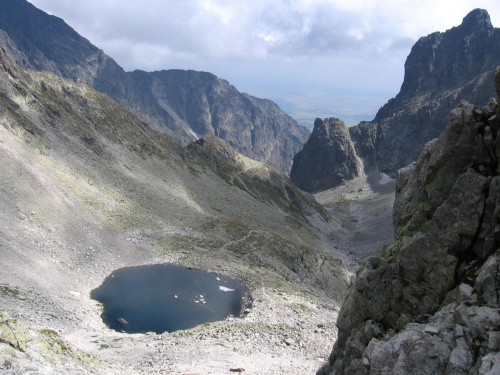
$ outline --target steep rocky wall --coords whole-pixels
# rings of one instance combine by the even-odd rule
[[[322,120],[318,118],[315,120],[313,132],[301,151],[295,155],[290,175],[290,178],[295,185],[308,192],[316,192],[328,189],[339,185],[345,181],[350,180],[359,175],[360,165],[349,134],[348,126],[342,120],[335,118],[330,118]]]
[[[488,12],[482,9],[475,9],[464,18],[462,24],[444,32],[436,32],[421,38],[414,45],[405,63],[405,76],[400,92],[379,110],[374,120],[369,123],[365,122],[349,129],[359,157],[364,159],[366,168],[378,168],[383,172],[395,177],[397,170],[406,166],[417,159],[426,143],[441,135],[448,122],[448,113],[463,100],[485,106],[495,93],[492,81],[495,69],[500,59],[500,29],[493,27]]]
[[[240,92],[228,82],[210,73],[187,70],[165,70],[157,72],[147,72],[141,71],[125,72],[113,61],[107,61],[98,71],[93,84],[94,88],[109,95],[121,105],[133,111],[157,129],[168,134],[185,145],[205,135],[214,135],[226,141],[241,154],[264,163],[283,173],[290,174],[293,156],[300,150],[310,132],[286,114],[274,103],[268,100],[259,99]]]
[[[498,101],[492,100],[487,108],[464,103],[451,112],[449,124],[441,136],[427,145],[417,161],[398,172],[394,217],[396,240],[381,256],[368,258],[357,274],[357,281],[342,307],[338,321],[339,335],[328,362],[317,374],[495,374],[500,372],[500,311],[499,306],[500,274],[500,170],[498,161],[500,157],[500,115]],[[500,78],[500,70],[497,70],[496,83]]]

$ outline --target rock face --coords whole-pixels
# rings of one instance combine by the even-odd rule
[[[298,152],[308,137],[309,131],[279,109],[275,103],[241,93],[226,81],[204,72],[173,70],[147,73],[143,71],[126,72],[112,59],[73,30],[61,19],[46,14],[24,0],[0,0],[0,43],[10,48],[17,63],[27,68],[52,72],[64,78],[85,82],[99,91],[106,93],[121,105],[131,110],[157,129],[170,135],[185,145],[207,134],[215,135],[227,141],[242,154],[265,163],[277,170],[289,174],[293,156]]]
[[[499,144],[500,115],[498,101],[492,100],[487,108],[464,103],[451,112],[449,125],[438,139],[428,143],[417,161],[398,172],[394,213],[396,241],[384,251],[382,256],[368,258],[357,274],[357,281],[342,307],[338,322],[339,334],[328,363],[317,374],[491,374],[500,372],[500,343],[498,329],[500,322],[499,296],[500,284],[500,189]]]
[[[193,71],[171,70],[149,73],[141,71],[126,73],[110,62],[99,73],[94,82],[94,88],[108,94],[120,104],[135,111],[139,116],[159,130],[165,132],[185,144],[198,139],[198,136],[213,135],[225,140],[241,154],[267,164],[278,171],[289,174],[293,156],[302,146],[310,133],[306,128],[299,125],[289,116],[282,112],[276,104],[268,100],[259,99],[240,92],[226,81],[221,79],[210,73]]]
[[[469,13],[463,20],[462,24],[443,33],[437,32],[421,38],[413,47],[405,64],[405,77],[399,94],[380,109],[373,121],[369,123],[363,123],[349,129],[359,157],[364,158],[366,168],[378,167],[383,172],[395,177],[397,170],[416,160],[426,142],[439,136],[447,125],[449,112],[463,100],[484,105],[496,94],[492,82],[494,71],[500,59],[500,30],[492,26],[487,10],[477,9]]]
[[[364,167],[367,172],[375,169],[394,177],[398,169],[402,168],[415,161],[427,142],[439,136],[447,125],[450,111],[463,100],[484,105],[496,94],[492,82],[496,66],[500,58],[500,29],[493,28],[487,11],[478,8],[465,17],[462,24],[443,33],[437,32],[422,38],[414,45],[405,64],[405,78],[399,94],[380,109],[373,121],[365,121],[349,129],[349,134],[342,133],[338,141],[331,140],[321,143],[314,132],[301,153],[294,160],[291,175],[292,181],[306,191],[314,192],[336,186],[343,180],[347,180],[357,175],[347,171],[354,171],[351,153],[339,152],[339,148],[332,145],[353,143],[356,155],[362,159]],[[327,164],[343,169],[329,175]]]
[[[343,182],[358,176],[360,168],[360,164],[356,156],[355,150],[350,138],[347,125],[339,119],[335,118],[330,118],[323,120],[316,118],[313,131],[309,139],[302,149],[294,158],[290,178],[295,185],[308,192],[316,192],[328,189],[339,185]]]

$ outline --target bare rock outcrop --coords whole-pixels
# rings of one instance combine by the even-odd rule
[[[342,307],[338,321],[339,335],[328,362],[317,374],[491,374],[500,372],[500,338],[498,330],[500,323],[499,295],[500,285],[500,171],[499,106],[497,100],[491,100],[489,106],[481,108],[464,102],[451,112],[448,126],[438,139],[428,143],[417,161],[398,172],[394,213],[396,241],[383,252],[382,256],[368,258],[357,274],[357,281]]]
[[[360,164],[350,137],[348,127],[342,120],[335,118],[322,119],[316,118],[313,131],[309,139],[300,152],[295,155],[290,175],[290,178],[294,184],[305,191],[313,193],[335,187],[346,181],[350,180],[358,176],[360,169]]]
[[[449,112],[463,100],[482,105],[486,105],[495,92],[492,82],[496,66],[500,60],[500,29],[493,27],[488,12],[483,9],[475,9],[464,18],[462,24],[444,32],[436,32],[421,38],[414,45],[405,63],[405,77],[399,93],[379,110],[374,120],[370,122],[364,122],[350,129],[351,137],[355,145],[358,156],[364,159],[365,169],[377,168],[391,176],[395,176],[397,170],[406,166],[417,159],[427,142],[439,136],[447,125]]]
[[[88,354],[81,351],[66,341],[55,331],[46,329],[42,330],[30,329],[16,319],[12,318],[5,312],[0,312],[0,374],[55,373],[63,375],[80,374],[127,374],[140,373],[135,369],[115,364],[106,363]]]

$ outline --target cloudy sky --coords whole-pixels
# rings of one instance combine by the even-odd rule
[[[152,0],[134,1],[112,0],[28,0],[33,4],[46,12],[62,18],[78,32],[115,59],[126,70],[142,69],[146,71],[177,68],[209,71],[227,80],[238,89],[256,96],[272,99],[302,124],[311,128],[315,117],[339,117],[352,126],[362,120],[371,120],[379,108],[398,93],[403,80],[405,59],[418,38],[436,31],[444,31],[461,23],[464,16],[474,8],[488,9],[494,27],[500,27],[500,1],[496,0],[317,0]]]

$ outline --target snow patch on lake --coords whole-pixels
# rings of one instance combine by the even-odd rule
[[[223,286],[219,286],[219,289],[224,292],[231,292],[235,290],[233,289],[231,289]]]

